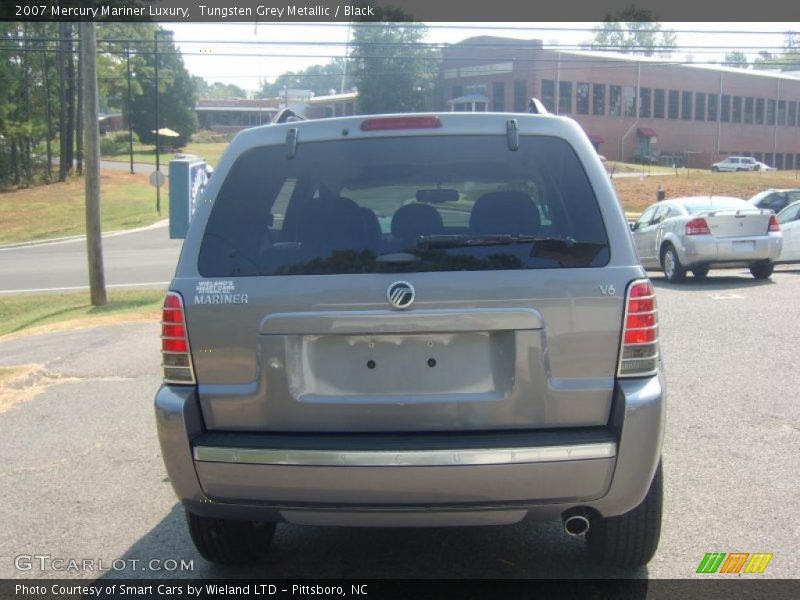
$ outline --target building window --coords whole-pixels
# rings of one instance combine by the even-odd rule
[[[785,168],[788,170],[792,170],[794,167],[793,163],[794,155],[790,153],[787,153],[785,157],[786,165],[785,163]]]
[[[639,116],[645,118],[649,118],[651,115],[651,88],[640,88],[640,101]]]
[[[592,114],[601,116],[605,115],[605,110],[606,88],[605,84],[593,84],[593,105]]]
[[[797,102],[791,101],[788,108],[788,119],[787,126],[795,126],[796,122],[797,108]]]
[[[763,125],[764,123],[765,110],[764,109],[764,99],[758,98],[756,101],[755,120],[756,124]]]
[[[761,162],[763,160],[763,156],[762,153],[758,152],[755,152],[753,156],[756,160],[757,161]]]
[[[707,121],[716,122],[718,119],[718,94],[708,94],[707,115]]]
[[[784,168],[783,161],[783,154],[778,152],[775,156],[775,161],[774,165],[776,169],[781,170]]]
[[[527,87],[527,82],[524,80],[514,80],[514,111],[520,113],[527,112],[528,108]]]
[[[776,101],[771,99],[767,101],[767,113],[766,124],[769,126],[775,126]]]
[[[695,94],[695,120],[700,121],[705,121],[706,98],[706,94],[699,92]]]
[[[459,85],[457,85],[452,87],[452,98],[454,99],[463,96],[463,86]]]
[[[504,112],[505,108],[505,86],[504,82],[493,82],[492,87],[492,112]]]
[[[630,86],[625,86],[623,89],[623,114],[627,117],[636,117],[636,91],[634,87]]]
[[[621,87],[622,86],[612,85],[609,88],[609,116],[621,116],[621,98],[622,94]]]
[[[656,89],[654,93],[654,103],[653,116],[656,118],[664,118],[665,114],[665,90],[661,89]]]
[[[558,110],[559,114],[568,114],[572,112],[572,82],[562,81],[559,84],[559,93]]]
[[[675,90],[670,90],[668,98],[668,119],[679,119],[679,92]]]
[[[742,97],[738,96],[734,96],[732,102],[732,121],[735,123],[742,123]]]
[[[786,101],[780,100],[778,103],[778,115],[777,113],[778,123],[776,123],[780,126],[786,126]]]
[[[730,122],[730,95],[722,95],[721,100],[721,107],[720,114],[722,122]]]
[[[589,103],[590,83],[576,83],[576,113],[585,115],[589,114]]]
[[[683,91],[681,99],[681,118],[684,120],[692,120],[692,91]]]
[[[754,113],[754,100],[751,96],[745,99],[744,108],[744,123],[753,123]]]
[[[541,100],[545,107],[550,112],[555,112],[555,84],[554,80],[542,80],[541,85]]]

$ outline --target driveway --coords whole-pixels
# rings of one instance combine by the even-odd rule
[[[4,533],[0,538],[0,577],[98,577],[98,572],[19,571],[13,557],[36,554],[81,559],[126,560],[119,571],[108,574],[135,577],[190,576],[195,577],[420,578],[601,577],[625,575],[660,578],[692,578],[705,552],[774,552],[765,577],[795,577],[800,571],[800,526],[795,516],[800,505],[800,473],[797,468],[797,450],[800,445],[800,405],[797,401],[797,333],[800,329],[800,312],[791,309],[800,295],[800,270],[781,269],[770,282],[756,282],[744,271],[713,272],[706,282],[672,286],[653,273],[658,296],[669,395],[668,420],[664,451],[665,515],[660,550],[648,567],[632,573],[612,572],[592,566],[586,559],[581,539],[566,537],[558,522],[479,528],[397,530],[279,526],[271,556],[261,565],[226,569],[205,563],[194,550],[164,470],[155,433],[152,398],[159,384],[158,326],[154,323],[119,325],[0,341],[0,365],[28,364],[41,365],[30,381],[40,393],[0,414],[3,460],[0,466],[0,500]],[[191,561],[191,568],[175,573],[147,569],[151,559]]]

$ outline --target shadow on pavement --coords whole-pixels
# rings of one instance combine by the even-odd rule
[[[661,273],[649,273],[650,280],[655,287],[690,292],[704,292],[720,290],[743,289],[749,289],[757,287],[775,285],[776,283],[773,279],[755,280],[749,273],[740,275],[715,275],[711,274],[703,280],[698,280],[689,274],[682,283],[669,283]]]
[[[567,537],[559,522],[531,523],[494,527],[416,529],[309,527],[284,524],[279,525],[268,557],[262,562],[240,567],[223,567],[206,562],[196,551],[187,532],[182,506],[176,504],[161,522],[129,548],[120,558],[139,560],[139,569],[109,572],[104,578],[200,578],[339,579],[384,579],[581,578],[647,578],[647,569],[627,570],[612,570],[594,565],[586,554],[583,539]],[[152,559],[193,561],[193,570],[180,572],[149,571],[140,566]],[[647,589],[640,585],[635,589]]]

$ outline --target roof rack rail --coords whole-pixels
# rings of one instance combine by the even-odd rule
[[[277,124],[289,122],[302,121],[307,120],[305,117],[288,108],[285,108],[278,113],[272,123]]]
[[[532,114],[549,114],[549,112],[544,105],[538,98],[532,97],[529,102],[528,108],[528,112]]]

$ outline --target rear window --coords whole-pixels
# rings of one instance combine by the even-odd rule
[[[711,197],[709,198],[701,198],[683,201],[682,204],[689,214],[695,214],[712,211],[754,209],[753,205],[741,199],[733,198],[726,198],[722,197],[718,198]]]
[[[198,269],[206,277],[523,269],[598,267],[609,262],[608,242],[597,200],[576,154],[564,140],[547,137],[521,137],[518,151],[510,151],[504,136],[424,136],[299,143],[295,159],[287,159],[284,145],[255,148],[241,155],[231,168],[214,203],[201,244]]]

